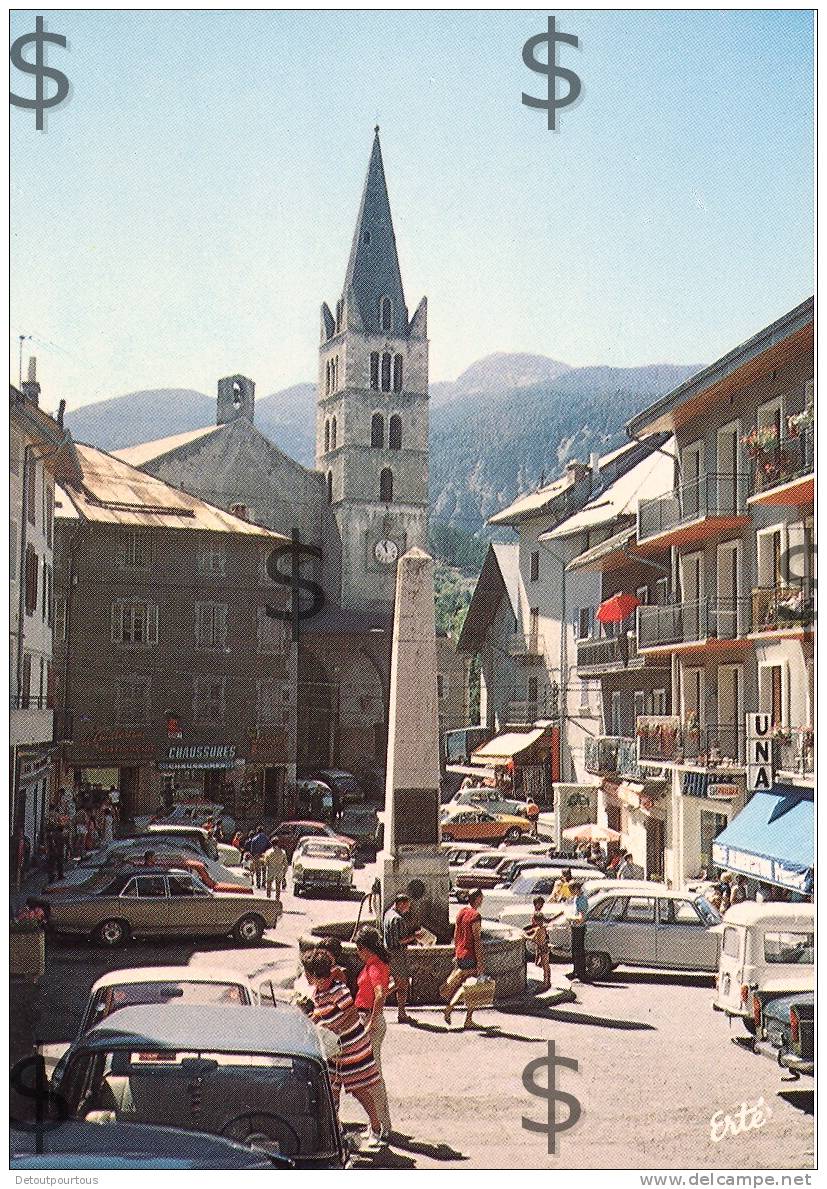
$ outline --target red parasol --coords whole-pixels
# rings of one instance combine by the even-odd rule
[[[629,617],[640,604],[640,600],[634,595],[626,593],[618,593],[603,602],[599,607],[596,614],[597,620],[602,623],[619,623]]]

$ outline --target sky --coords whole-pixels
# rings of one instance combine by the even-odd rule
[[[545,78],[523,65],[522,44],[545,27],[546,12],[462,11],[191,12],[38,10],[69,45],[47,47],[46,62],[70,77],[71,94],[37,132],[32,110],[11,107],[11,377],[17,380],[19,335],[25,334],[24,357],[36,353],[45,407],[82,404],[150,387],[183,387],[214,394],[218,377],[239,372],[254,378],[259,396],[316,377],[320,303],[340,296],[375,125],[379,125],[407,304],[428,296],[432,380],[453,379],[476,360],[497,350],[539,353],[574,364],[709,363],[813,293],[812,13],[788,11],[558,11],[557,28],[579,37],[579,47],[559,46],[557,60],[582,78],[581,99],[558,112],[558,131],[548,131],[546,113],[521,104],[523,91],[542,97]],[[34,12],[12,13],[12,38],[33,31]],[[34,80],[12,67],[12,91],[31,96]]]

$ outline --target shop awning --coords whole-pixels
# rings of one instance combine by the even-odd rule
[[[483,779],[488,778],[493,778],[494,774],[494,770],[475,766],[459,764],[446,764],[446,772],[456,775],[469,776]]]
[[[546,728],[536,728],[527,732],[508,732],[494,738],[474,751],[470,759],[473,764],[485,764],[502,765],[527,750],[546,734]]]
[[[772,791],[758,791],[713,843],[713,862],[730,870],[805,894],[813,890],[814,836],[814,808],[813,789],[776,785]]]

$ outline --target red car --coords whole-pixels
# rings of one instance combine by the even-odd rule
[[[356,844],[354,839],[339,834],[329,825],[323,822],[302,820],[284,821],[279,825],[271,836],[272,840],[278,842],[290,860],[298,843],[301,839],[310,837],[329,838],[347,846],[350,850],[354,850]]]

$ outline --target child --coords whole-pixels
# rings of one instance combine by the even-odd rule
[[[543,897],[538,896],[533,899],[534,912],[530,923],[526,928],[526,932],[534,944],[536,964],[541,967],[543,974],[542,991],[550,989],[550,950],[546,919],[542,911],[545,902]]]

